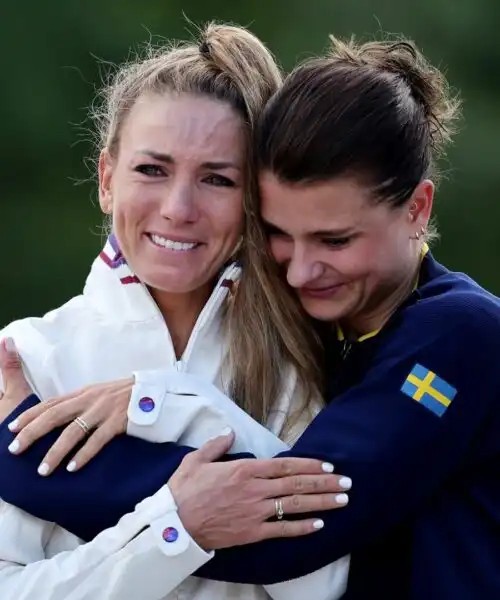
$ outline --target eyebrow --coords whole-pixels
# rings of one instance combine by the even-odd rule
[[[339,238],[354,234],[354,227],[348,227],[344,228],[325,230],[309,231],[307,235],[315,237],[326,237]],[[271,222],[264,219],[262,220],[266,229],[273,231],[277,233],[287,233],[281,229]]]
[[[201,166],[208,169],[215,170],[221,170],[225,169],[230,168],[241,170],[241,167],[235,163],[228,161],[209,161],[202,164]],[[175,160],[172,155],[158,152],[151,150],[146,149],[138,152],[135,154],[144,154],[154,159],[164,163],[171,164],[175,164]]]

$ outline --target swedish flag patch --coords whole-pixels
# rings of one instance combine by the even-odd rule
[[[401,388],[402,392],[417,401],[438,416],[442,416],[456,395],[457,390],[433,372],[419,364],[416,364],[407,377]]]

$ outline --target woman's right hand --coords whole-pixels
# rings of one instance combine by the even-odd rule
[[[296,513],[309,513],[339,508],[346,505],[348,500],[346,492],[351,486],[351,480],[347,477],[332,474],[333,466],[315,459],[295,458],[248,459],[225,462],[213,462],[229,451],[235,435],[231,432],[208,442],[198,450],[186,456],[168,483],[177,505],[179,516],[185,528],[200,547],[208,551],[256,542],[269,538],[302,536],[323,528],[323,521],[313,518],[288,521],[286,515]],[[279,504],[283,507],[284,518],[280,520],[268,520],[276,517]]]

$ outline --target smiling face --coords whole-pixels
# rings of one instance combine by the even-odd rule
[[[243,227],[245,136],[243,121],[228,104],[200,96],[143,95],[132,107],[121,130],[117,156],[111,156],[107,150],[102,152],[100,162],[100,204],[105,213],[112,214],[114,231],[127,262],[140,280],[155,290],[177,294],[191,293],[209,285],[237,246]]]
[[[395,208],[386,202],[375,203],[370,197],[368,189],[347,177],[319,183],[293,184],[283,182],[267,171],[260,178],[262,216],[267,228],[271,251],[275,259],[285,270],[288,283],[295,289],[305,310],[315,318],[327,321],[339,321],[361,334],[378,327],[377,321],[392,296],[407,285],[411,286],[418,263],[420,241],[413,238],[414,234],[427,225],[432,205],[433,185],[429,180],[418,185],[412,197],[401,207]]]

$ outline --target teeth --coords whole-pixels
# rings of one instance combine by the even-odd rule
[[[186,251],[194,248],[198,245],[196,243],[178,242],[170,240],[154,234],[151,234],[151,239],[156,245],[164,247],[170,249],[178,251]]]

